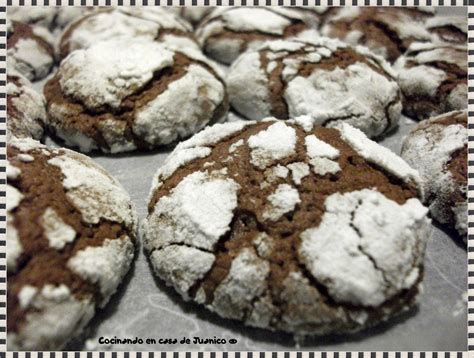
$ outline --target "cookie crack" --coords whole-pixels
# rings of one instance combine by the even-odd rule
[[[406,51],[406,47],[403,44],[403,42],[395,31],[390,28],[386,23],[381,22],[374,19],[369,19],[368,18],[367,23],[372,25],[382,31],[397,48],[399,52],[399,53],[403,53]]]
[[[354,223],[355,215],[357,211],[357,209],[361,206],[362,202],[363,201],[359,200],[357,206],[352,210],[351,215],[349,223],[350,226],[355,232],[359,238],[359,242],[357,246],[359,251],[370,260],[373,266],[377,271],[381,273],[385,286],[384,292],[386,293],[388,289],[391,285],[390,286],[390,281],[387,279],[385,271],[381,268],[380,268],[378,264],[372,255],[371,255],[365,250],[360,242],[360,240],[363,236],[359,229]]]

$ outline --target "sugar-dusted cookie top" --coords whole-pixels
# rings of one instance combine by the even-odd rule
[[[439,222],[455,228],[461,237],[466,241],[467,227],[467,146],[468,139],[467,120],[467,110],[451,112],[420,122],[407,137],[404,142],[401,155],[409,164],[418,169],[423,180],[423,188],[426,204],[430,209],[432,216]]]
[[[14,71],[9,71],[7,78],[7,132],[8,138],[15,137],[30,137],[38,140],[42,138],[46,121],[46,114],[44,97],[38,93],[31,87],[31,83],[24,77],[20,74]]]
[[[213,59],[224,64],[231,64],[240,54],[249,49],[255,49],[267,40],[273,40],[298,36],[303,36],[312,27],[303,20],[306,20],[303,13],[287,8],[275,7],[218,7],[201,22],[196,31],[196,35],[204,52]]]
[[[54,49],[52,45],[53,41],[52,36],[46,28],[35,25],[30,25],[14,21],[7,20],[7,60],[8,68],[17,71],[32,81],[40,80],[49,74],[54,64]]]
[[[343,7],[331,9],[328,15],[325,23],[321,29],[321,35],[338,38],[352,45],[363,45],[367,47],[377,54],[382,56],[391,63],[404,53],[411,43],[415,41],[429,41],[431,36],[424,26],[424,22],[432,16],[434,12],[432,8],[398,7]]]
[[[96,308],[106,304],[128,270],[133,258],[136,239],[137,217],[129,196],[117,180],[87,157],[65,149],[50,149],[31,139],[11,139],[8,148],[7,179],[7,224],[8,320],[8,347],[12,350],[59,350],[73,337],[79,334],[92,317]]]
[[[61,64],[56,74],[45,86],[44,92],[51,126],[57,135],[66,141],[67,145],[78,146],[82,152],[97,149],[112,153],[151,148],[168,144],[178,139],[185,138],[199,130],[209,123],[220,121],[227,115],[228,103],[225,85],[217,69],[199,52],[191,49],[173,50],[153,41],[137,38],[122,38],[97,43],[88,48],[74,51]]]
[[[240,56],[233,64],[227,77],[229,95],[232,108],[249,119],[258,120],[271,115],[281,119],[293,118],[302,115],[310,115],[321,125],[332,126],[342,122],[346,122],[360,129],[371,137],[379,137],[397,126],[401,111],[401,97],[395,73],[384,59],[373,54],[364,47],[351,47],[338,40],[321,38],[313,40],[281,40],[268,42],[256,50],[250,50]]]
[[[138,38],[143,38],[178,47],[190,47],[196,49],[200,49],[192,33],[192,26],[180,17],[165,9],[158,7],[149,8],[119,7],[95,11],[80,18],[70,24],[63,33],[59,42],[59,55],[62,59],[73,50],[86,48],[100,41],[108,40],[125,37]]]
[[[460,45],[444,43],[413,43],[404,55],[398,59],[393,68],[398,72],[398,82],[403,95],[403,111],[406,115],[419,119],[424,119],[454,110],[463,110],[467,108],[467,45]]]
[[[384,320],[414,304],[423,274],[423,255],[428,224],[427,211],[418,198],[420,180],[417,172],[396,155],[368,139],[363,133],[347,124],[341,124],[337,129],[316,126],[309,116],[288,121],[236,122],[215,125],[202,131],[187,141],[180,143],[158,171],[153,182],[149,203],[149,214],[143,225],[144,242],[156,274],[187,300],[194,300],[225,318],[240,320],[248,325],[302,335],[355,331]]]

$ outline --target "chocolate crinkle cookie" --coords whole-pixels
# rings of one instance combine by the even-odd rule
[[[52,36],[47,29],[43,27],[25,24],[18,22],[7,20],[7,63],[9,69],[13,69],[26,77],[31,81],[39,80],[47,76],[50,72],[54,64],[54,49],[52,45],[53,41]]]
[[[370,140],[359,130],[343,122],[338,128],[313,127],[314,121],[307,116],[287,121],[269,119],[259,122],[232,122],[209,127],[176,147],[154,178],[149,203],[149,214],[143,225],[144,242],[156,274],[179,293],[184,299],[196,301],[224,318],[239,320],[251,326],[305,335],[351,332],[371,326],[413,306],[419,293],[423,274],[423,258],[429,222],[426,216],[428,211],[419,200],[419,174],[394,153]]]
[[[400,56],[404,53],[411,43],[415,41],[428,41],[431,39],[430,34],[424,27],[424,22],[434,14],[433,10],[429,8],[409,8],[405,7],[401,8],[389,7],[344,7],[331,9],[328,16],[327,20],[321,29],[321,35],[338,38],[352,45],[363,45],[367,47],[377,54],[382,56],[387,60],[392,63]]]
[[[7,270],[8,274],[7,311],[8,350],[60,350],[73,337],[78,335],[94,315],[96,308],[104,307],[116,290],[131,265],[135,250],[137,218],[129,196],[120,184],[105,171],[86,156],[64,149],[50,149],[31,139],[13,139],[8,146],[7,183]]]
[[[434,37],[433,41],[444,42],[456,44],[467,44],[467,32],[468,28],[467,23],[467,18],[459,16],[438,16],[429,19],[426,23],[426,28]]]
[[[124,37],[149,39],[155,41],[178,47],[190,47],[198,50],[199,46],[192,32],[192,26],[183,19],[167,10],[158,7],[148,8],[121,7],[99,10],[87,15],[70,24],[65,30],[62,35],[59,42],[59,56],[64,59],[72,50],[88,48],[100,41],[106,40],[117,39]]]
[[[447,112],[455,110],[462,110],[467,108],[467,47],[463,45],[457,45],[434,43],[413,43],[403,57],[395,63],[394,68],[398,73],[398,82],[403,95],[403,111],[406,115],[418,119],[424,119]]]
[[[308,31],[314,32],[309,24],[304,22],[305,16],[299,12],[288,8],[272,7],[219,7],[203,20],[196,30],[196,35],[204,52],[213,59],[224,64],[230,64],[243,52],[249,49],[255,49],[268,40],[303,36],[307,36]]]
[[[57,73],[45,86],[44,90],[49,118],[49,123],[53,131],[69,145],[78,147],[85,152],[97,149],[113,153],[152,148],[161,145],[169,144],[174,141],[191,135],[210,123],[221,121],[227,116],[228,103],[225,85],[218,72],[205,58],[200,52],[190,49],[172,50],[152,41],[138,38],[123,38],[98,43],[88,48],[72,52],[61,64]]]
[[[233,64],[227,77],[228,92],[233,109],[250,119],[257,120],[270,116],[282,119],[292,118],[302,115],[310,115],[320,125],[333,126],[343,121],[349,123],[363,131],[370,137],[379,137],[397,126],[401,111],[401,100],[400,91],[395,79],[396,75],[384,59],[373,54],[364,47],[351,47],[337,40],[324,38],[314,40],[280,40],[268,42],[255,51],[248,51],[240,56]]]
[[[428,205],[432,216],[438,221],[456,229],[461,236],[466,242],[467,224],[467,143],[468,139],[467,122],[467,110],[450,112],[421,122],[407,137],[404,142],[401,155],[412,166],[418,168],[424,183],[423,187],[426,205]]]
[[[10,70],[7,76],[7,132],[8,140],[12,137],[30,137],[38,140],[42,138],[47,118],[46,119],[45,101],[43,96],[38,93],[31,87],[31,83],[24,77],[20,74]]]

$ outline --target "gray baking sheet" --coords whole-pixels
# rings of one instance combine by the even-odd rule
[[[104,309],[99,311],[82,336],[67,347],[71,350],[97,350],[218,351],[225,350],[240,351],[255,350],[262,351],[303,350],[352,351],[356,350],[385,351],[458,351],[467,349],[467,315],[466,311],[467,259],[465,244],[453,233],[434,225],[428,241],[425,262],[424,292],[421,297],[418,308],[366,331],[353,335],[319,337],[296,342],[290,335],[246,327],[240,323],[222,319],[197,304],[184,302],[176,293],[154,277],[146,255],[140,245],[134,265],[115,295]],[[93,154],[93,158],[119,180],[129,193],[136,206],[140,220],[147,215],[147,199],[153,174],[162,164],[172,148],[168,148],[148,153],[133,153],[112,156]],[[415,122],[402,116],[398,129],[379,143],[399,154],[403,139]],[[112,345],[99,344],[100,337],[109,338],[143,338],[143,344]],[[225,338],[227,344],[192,344],[194,337],[205,338]],[[146,338],[158,339],[177,339],[177,344],[146,344]],[[442,9],[443,14],[455,13],[466,17],[466,9]],[[179,342],[184,338],[190,339],[190,344]],[[40,91],[43,82],[34,85]],[[47,139],[47,144],[55,144],[51,139]]]

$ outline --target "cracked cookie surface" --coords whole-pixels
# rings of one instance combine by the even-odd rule
[[[406,115],[418,119],[424,119],[455,110],[464,110],[467,106],[467,46],[442,43],[413,43],[404,55],[398,59],[394,66],[394,70],[398,72],[398,82],[403,95],[403,111]]]
[[[98,43],[86,49],[76,50],[62,62],[57,73],[44,87],[50,124],[55,133],[69,145],[76,146],[82,151],[100,150],[113,153],[131,151],[137,149],[149,149],[187,137],[203,128],[206,124],[221,121],[225,118],[228,108],[228,103],[225,85],[217,69],[199,52],[191,49],[173,50],[155,42],[144,39],[122,38]]]
[[[46,114],[44,97],[38,93],[31,87],[31,83],[23,76],[10,70],[7,77],[7,132],[8,140],[12,137],[30,137],[38,140],[42,138],[46,121]]]
[[[430,33],[424,28],[424,22],[433,15],[433,10],[428,8],[419,8],[373,7],[345,7],[341,8],[335,8],[330,10],[325,23],[321,29],[321,35],[330,37],[338,38],[352,45],[363,45],[392,63],[400,56],[404,53],[411,43],[415,41],[430,41]]]
[[[97,308],[105,306],[129,269],[134,256],[137,224],[136,213],[129,196],[120,184],[104,170],[87,157],[65,149],[51,149],[32,139],[11,139],[8,146],[7,179],[7,261],[7,311],[8,350],[61,350],[72,337],[79,334],[92,318]]]
[[[244,121],[213,125],[178,145],[154,177],[149,202],[149,214],[143,225],[144,243],[156,274],[187,300],[194,300],[223,317],[243,321],[246,325],[304,335],[351,332],[373,325],[415,305],[423,275],[423,259],[426,235],[429,225],[427,210],[419,200],[419,174],[396,155],[368,139],[362,132],[344,123],[335,128],[316,127],[310,117],[300,117],[294,120],[280,121],[270,118],[260,122]]]
[[[302,115],[310,115],[320,125],[331,126],[346,122],[360,129],[370,137],[380,137],[397,126],[401,111],[401,100],[400,91],[395,79],[396,74],[385,60],[362,47],[351,47],[337,40],[322,38],[315,40],[283,40],[268,42],[255,51],[248,51],[240,56],[233,64],[227,77],[227,82],[230,101],[233,109],[250,119],[257,120],[270,116],[282,119],[292,118]]]
[[[423,187],[426,205],[428,205],[432,216],[438,221],[456,229],[461,237],[466,241],[467,227],[467,146],[468,139],[467,122],[467,110],[451,112],[423,121],[408,135],[403,144],[401,155],[412,166],[418,168],[424,183]]]
[[[69,25],[64,31],[59,42],[59,54],[60,58],[64,58],[71,52],[75,50],[87,48],[101,41],[126,37],[137,38],[142,38],[177,47],[189,47],[198,50],[199,46],[194,38],[191,25],[184,20],[167,10],[158,7],[148,8],[120,7],[119,8],[99,10],[80,18]]]
[[[467,44],[467,34],[468,26],[466,17],[456,16],[439,16],[428,19],[426,22],[426,26],[427,30],[431,33],[434,38],[433,42],[434,41],[450,43],[457,44]]]
[[[50,72],[54,64],[54,49],[52,45],[53,41],[52,36],[47,29],[40,26],[24,24],[19,22],[7,20],[7,67],[13,69],[23,75],[31,81],[39,80],[47,76]]]
[[[250,49],[256,49],[265,41],[302,36],[306,36],[307,31],[312,31],[311,26],[305,23],[305,16],[299,12],[291,9],[278,7],[219,7],[203,20],[196,30],[196,35],[201,46],[206,55],[219,62],[229,65],[242,53]]]

